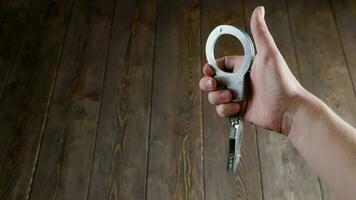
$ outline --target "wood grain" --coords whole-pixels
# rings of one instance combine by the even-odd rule
[[[17,0],[10,3],[10,2],[1,1],[0,4],[2,5],[0,9],[0,67],[0,99],[2,98],[4,90],[5,85],[8,80],[12,68],[15,60],[16,55],[19,49],[19,45],[21,40],[23,31],[26,26],[25,26],[29,10],[29,0]]]
[[[344,119],[354,126],[356,125],[356,120],[355,116],[356,110],[356,101],[350,77],[343,54],[339,36],[333,18],[331,8],[327,1],[317,0],[319,1],[288,1],[288,5],[293,33],[295,37],[296,53],[298,57],[301,75],[305,87],[314,94],[320,98],[330,106],[337,113]],[[330,194],[323,184],[323,199],[336,199]]]
[[[258,5],[264,5],[269,28],[292,71],[308,90],[322,99],[347,121],[356,126],[356,99],[355,82],[356,78],[355,37],[356,3],[351,0],[285,0],[218,1],[208,0],[59,0],[0,0],[0,199],[131,199],[135,200],[198,199],[317,199],[330,200],[335,199],[330,191],[311,171],[286,138],[271,132],[246,124],[242,151],[243,157],[236,174],[232,175],[226,171],[228,124],[225,119],[218,117],[213,106],[208,103],[206,94],[201,95],[198,84],[205,59],[204,49],[207,36],[216,25],[223,24],[239,25],[248,30],[251,11]],[[216,56],[238,54],[243,51],[238,41],[230,37],[223,38],[216,43]]]
[[[286,137],[276,133],[261,128],[257,128],[261,170],[264,195],[264,200],[273,199],[321,199],[321,192],[318,177],[314,175],[302,158]],[[285,59],[294,75],[300,80],[297,58],[296,59],[292,35],[288,18],[288,14],[287,7],[284,1],[272,0],[263,0],[259,1],[246,1],[245,5],[247,25],[249,23],[251,14],[254,8],[260,5],[264,5],[266,12],[266,20],[270,31],[278,47]]]
[[[156,0],[149,0],[147,1],[118,1],[116,4],[112,32],[106,77],[103,96],[101,115],[99,119],[98,135],[97,139],[92,176],[89,199],[125,199],[140,200],[145,199],[146,185],[148,144],[152,85],[153,65],[154,41],[155,32],[156,4]]]
[[[97,128],[97,121],[99,114],[102,87],[103,83],[113,10],[114,0],[99,1],[83,0],[78,0],[74,3],[72,15],[61,59],[49,114],[42,144],[30,199],[86,199],[90,180],[91,167]]]
[[[181,199],[192,199],[196,200],[203,199],[203,172],[201,110],[201,98],[199,89],[197,85],[200,77],[200,34],[199,21],[200,6],[198,1],[182,0],[162,0],[158,2],[156,46],[155,57],[154,83],[152,101],[152,112],[149,160],[147,192],[147,199],[152,200]]]
[[[333,12],[334,21],[335,21],[337,30],[340,38],[341,45],[345,58],[346,64],[353,82],[353,88],[356,96],[356,57],[354,56],[356,52],[356,31],[355,27],[356,15],[356,1],[348,0],[344,0],[338,1],[332,0],[334,1],[330,1],[330,5]]]
[[[50,91],[51,91],[58,62],[60,56],[66,28],[72,4],[70,0],[59,2],[50,0],[48,1],[33,0],[31,3],[30,11],[27,17],[30,22],[24,25],[23,35],[18,52],[16,56],[12,72],[4,88],[2,98],[0,103],[1,163],[1,168],[0,199],[25,199],[29,192],[31,185],[33,172],[38,152],[40,141],[42,137],[42,129],[45,119],[47,111]]]
[[[214,107],[208,103],[206,93],[203,97],[204,107],[203,111],[204,119],[204,166],[205,188],[205,199],[209,199],[213,200],[218,199],[262,199],[262,192],[259,168],[259,163],[256,138],[255,127],[248,124],[245,125],[242,151],[242,158],[240,162],[238,170],[236,174],[232,174],[227,171],[227,162],[228,140],[229,126],[225,119],[220,118],[217,114]],[[238,25],[245,28],[243,5],[243,1],[224,1],[224,5],[217,1],[204,0],[202,3],[201,25],[202,33],[202,48],[204,48],[206,40],[209,34],[217,25],[224,24]],[[215,51],[217,55],[232,55],[241,52],[240,43],[235,38],[232,43],[222,37],[217,44]],[[205,55],[203,52],[202,57],[205,64]]]
[[[356,52],[356,31],[355,27],[356,13],[356,1],[346,0],[336,1],[332,0],[334,1],[329,1],[333,15],[334,20],[338,34],[340,43],[345,60],[345,63],[348,68],[349,74],[352,80],[354,93],[356,96],[356,87],[355,89],[356,81],[356,60],[355,56]],[[332,193],[323,185],[324,194],[325,192],[326,200],[331,199],[335,199]],[[354,118],[356,118],[356,113],[352,113]]]

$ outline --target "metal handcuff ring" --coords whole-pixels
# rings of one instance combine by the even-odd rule
[[[253,60],[255,56],[255,52],[254,47],[252,41],[246,32],[241,29],[240,28],[228,25],[220,25],[215,28],[210,34],[207,41],[206,46],[206,56],[208,63],[212,66],[215,71],[215,75],[214,78],[219,82],[226,86],[232,93],[232,102],[242,102],[245,97],[245,76],[249,71],[251,67]],[[235,72],[231,73],[221,70],[216,62],[214,55],[214,47],[217,40],[220,36],[225,34],[231,35],[239,39],[242,44],[244,51],[244,57],[243,62],[239,70]],[[229,118],[230,125],[229,142],[229,148],[228,152],[227,165],[228,171],[234,173],[236,170],[241,156],[241,152],[243,129],[243,123],[241,123],[239,115],[234,116]]]
[[[243,30],[241,28],[229,25],[219,25],[211,32],[207,40],[205,50],[207,62],[212,66],[215,71],[215,79],[219,82],[225,85],[232,93],[233,98],[232,99],[233,102],[239,102],[244,100],[245,75],[249,70],[252,64],[253,60],[255,56],[255,51],[253,43],[251,39],[247,33]],[[244,57],[243,62],[239,70],[232,73],[221,70],[216,62],[214,55],[214,49],[217,39],[223,35],[231,35],[237,38],[241,43],[243,47],[244,51]]]

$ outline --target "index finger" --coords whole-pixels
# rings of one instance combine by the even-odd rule
[[[238,70],[241,66],[243,62],[244,56],[225,56],[223,57],[216,60],[216,61],[220,69],[224,70],[228,72],[234,72]]]
[[[205,64],[203,68],[203,71],[204,75],[208,76],[209,77],[213,77],[215,74],[214,70],[209,64]]]

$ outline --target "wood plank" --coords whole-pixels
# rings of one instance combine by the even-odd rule
[[[116,5],[114,17],[106,77],[103,96],[101,115],[99,119],[98,134],[91,182],[89,199],[125,199],[140,200],[145,199],[147,166],[147,155],[149,130],[151,98],[153,67],[153,59],[155,28],[156,4],[156,0],[149,0],[147,1],[118,1]]]
[[[60,62],[58,74],[46,127],[44,133],[44,138],[42,144],[30,199],[86,199],[88,192],[94,147],[96,138],[97,122],[99,113],[102,87],[104,80],[107,53],[109,42],[110,31],[114,2],[113,0],[98,1],[84,0],[77,0],[74,4],[71,20],[63,50],[62,58]]]
[[[334,19],[336,24],[342,47],[348,69],[353,82],[353,88],[356,96],[356,60],[355,56],[356,50],[356,31],[355,27],[356,15],[356,1],[349,0],[345,0],[337,1],[334,0],[330,1]]]
[[[227,122],[216,114],[215,107],[209,104],[207,99],[207,95],[203,94],[204,136],[204,166],[205,188],[205,199],[209,200],[222,199],[262,199],[262,193],[259,169],[259,163],[256,138],[255,127],[248,124],[245,125],[242,151],[242,158],[237,173],[233,175],[227,171],[227,162],[228,140],[229,127]],[[234,0],[224,1],[223,7],[220,1],[203,0],[202,3],[201,25],[202,31],[202,48],[206,47],[204,46],[209,33],[218,25],[223,24],[230,24],[245,27],[243,6],[243,2]],[[232,42],[222,37],[220,42],[217,43],[216,51],[216,55],[233,55],[237,52],[241,52],[240,44],[235,38]],[[205,64],[205,55],[203,50],[202,59]]]
[[[48,105],[58,61],[60,56],[64,38],[72,3],[70,0],[64,0],[60,2],[52,0],[45,1],[39,0],[32,0],[29,15],[27,16],[29,23],[25,24],[23,36],[18,53],[16,57],[12,73],[4,89],[3,96],[0,103],[0,127],[1,139],[0,143],[1,169],[0,195],[1,199],[25,199],[29,192],[31,185],[34,167],[37,156]]]
[[[155,58],[154,83],[152,101],[152,113],[149,158],[148,178],[147,189],[147,199],[151,200],[182,199],[192,199],[196,200],[204,198],[203,175],[203,167],[201,113],[201,98],[199,89],[197,85],[200,78],[200,53],[201,49],[200,42],[200,6],[198,1],[194,0],[162,0],[158,2],[156,47]]]
[[[0,8],[0,25],[3,25],[4,22],[7,17],[10,13],[11,13],[13,12],[9,12],[9,8],[13,7],[13,6],[10,2],[10,0],[0,0],[0,5],[3,5]]]
[[[333,1],[329,1],[333,15],[334,20],[338,33],[340,43],[341,41],[341,46],[345,59],[345,63],[348,68],[348,71],[351,78],[353,85],[353,89],[356,96],[356,60],[355,56],[356,50],[356,46],[355,42],[356,32],[355,26],[356,14],[355,10],[356,8],[356,2],[349,0],[336,1],[332,0]],[[326,194],[325,197],[326,200],[331,199],[336,199],[330,191],[323,185],[323,192]]]
[[[18,51],[20,42],[25,25],[29,8],[29,0],[15,0],[11,2],[3,1],[0,2],[0,18],[0,72],[0,100],[3,94],[5,85],[11,71],[12,66],[13,66],[17,51]]]
[[[261,171],[263,184],[263,194],[265,200],[271,199],[275,200],[280,199],[322,199],[321,194],[318,177],[314,175],[302,158],[286,137],[276,133],[261,128],[257,128],[259,150]],[[300,80],[298,65],[296,58],[292,35],[288,18],[288,13],[286,5],[284,1],[272,0],[256,0],[245,2],[246,16],[246,23],[249,24],[251,14],[254,8],[260,5],[264,5],[266,12],[266,20],[270,31],[273,36],[276,43],[289,66],[294,75]]]
[[[356,47],[354,43],[355,39],[352,37],[356,35],[354,28],[354,21],[356,17],[354,10],[356,6],[355,1],[350,1],[345,0],[341,1],[330,1],[331,10],[333,15],[334,22],[338,33],[340,43],[344,57],[346,66],[348,67],[348,71],[351,78],[353,85],[353,89],[356,96],[355,82],[356,80],[356,61],[354,57],[353,53],[356,52]],[[326,200],[332,199],[336,199],[329,189],[322,183],[322,189]]]
[[[333,15],[328,1],[319,0],[315,1],[308,1],[288,1],[288,5],[293,33],[295,37],[296,52],[298,57],[301,75],[305,87],[314,94],[320,98],[330,106],[337,113],[344,119],[354,126],[356,125],[356,101],[351,81],[341,47],[337,30],[333,19]],[[323,188],[323,199],[334,199],[328,190]]]

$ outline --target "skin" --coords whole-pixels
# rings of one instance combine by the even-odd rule
[[[216,105],[216,112],[223,117],[228,117],[239,113],[245,121],[270,130],[286,135],[292,143],[318,176],[324,181],[333,192],[337,199],[355,199],[356,195],[356,130],[337,115],[323,102],[303,88],[293,75],[283,57],[279,51],[267,27],[264,17],[264,7],[257,7],[252,14],[250,25],[257,51],[250,73],[249,88],[247,100],[243,103],[231,103],[232,93],[227,89],[217,89],[217,82],[213,77],[215,72],[207,63],[203,68],[204,77],[200,80],[199,85],[201,89],[208,92],[209,103]],[[237,71],[242,62],[242,56],[230,56],[217,59],[218,64],[226,71]]]

